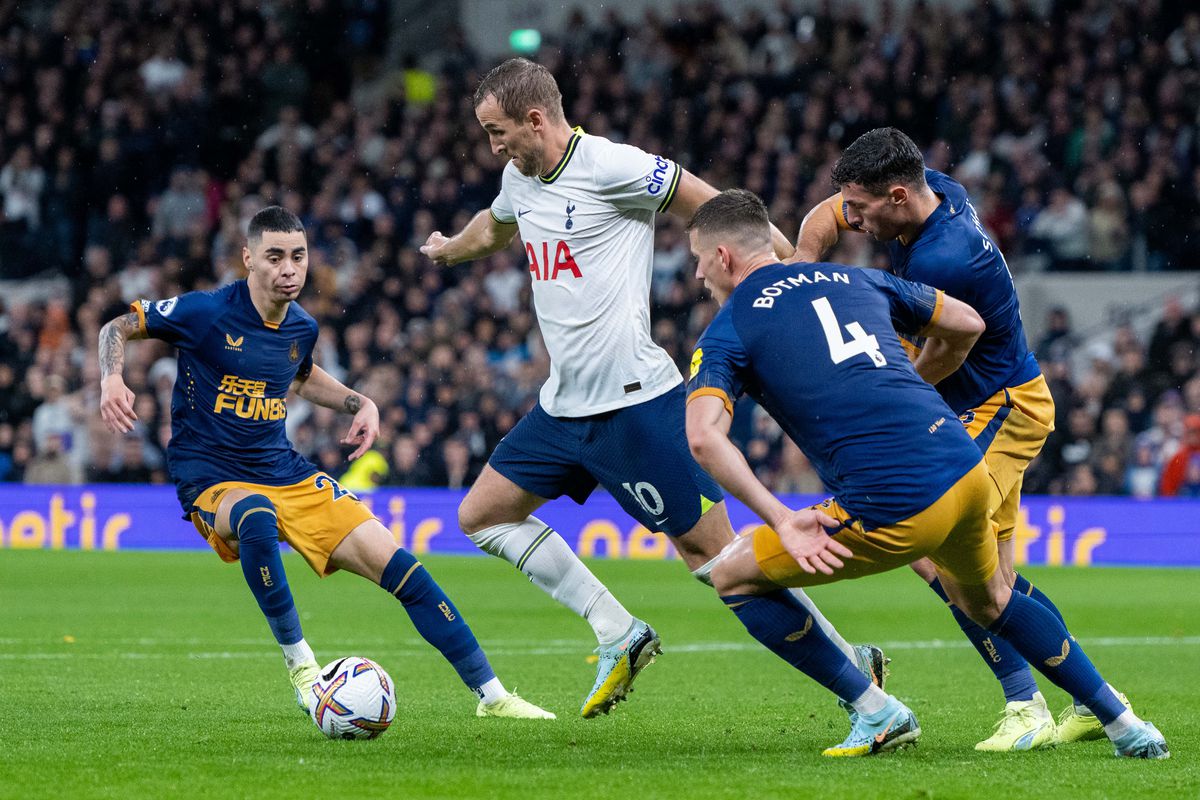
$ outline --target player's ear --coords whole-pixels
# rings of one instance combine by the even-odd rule
[[[529,109],[526,113],[526,121],[534,131],[544,130],[546,126],[546,115],[542,109],[536,107]]]
[[[909,195],[908,188],[902,185],[897,185],[892,187],[889,193],[889,198],[893,205],[901,205],[907,202]]]
[[[244,265],[248,271],[252,270],[251,252],[248,246],[243,246],[242,251],[243,261]]]
[[[729,248],[724,245],[718,245],[716,249],[719,257],[721,261],[723,270],[732,273],[733,269],[733,257]]]

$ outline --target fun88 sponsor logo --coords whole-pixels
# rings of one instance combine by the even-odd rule
[[[660,156],[655,155],[655,167],[651,173],[644,178],[647,183],[647,192],[653,196],[662,192],[666,181],[667,174],[670,168],[670,162]]]

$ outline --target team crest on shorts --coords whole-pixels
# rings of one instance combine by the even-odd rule
[[[294,363],[299,361],[299,353],[298,342],[294,341],[290,343],[289,356],[290,361]]]

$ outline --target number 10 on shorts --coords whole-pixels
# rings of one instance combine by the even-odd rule
[[[665,505],[659,492],[653,485],[647,482],[639,482],[634,485],[626,482],[621,485],[631,494],[636,501],[648,514],[657,517],[665,511]]]

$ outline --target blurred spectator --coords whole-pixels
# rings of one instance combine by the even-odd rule
[[[1125,489],[1124,493],[1140,499],[1146,499],[1154,497],[1157,493],[1159,480],[1160,468],[1155,461],[1155,453],[1153,447],[1146,443],[1139,443],[1135,445],[1132,460],[1126,471]]]
[[[1097,203],[1089,213],[1089,245],[1088,258],[1092,269],[1114,270],[1122,267],[1128,252],[1130,239],[1128,218],[1122,191],[1116,181],[1109,181],[1100,187],[1097,193]]]
[[[104,482],[142,484],[151,482],[155,476],[154,471],[146,461],[146,445],[138,433],[130,433],[119,437],[117,451],[111,454],[108,466],[100,474],[96,479]],[[92,463],[97,463],[94,455]]]
[[[1184,420],[1184,436],[1179,448],[1167,463],[1163,471],[1159,491],[1160,496],[1179,496],[1200,497],[1200,414],[1189,414]]]
[[[402,435],[396,438],[391,449],[390,470],[386,481],[388,485],[399,486],[429,486],[433,484],[433,476],[429,466],[421,457],[421,451],[412,436]]]
[[[434,481],[435,485],[453,489],[468,489],[478,475],[471,462],[470,452],[465,442],[456,437],[445,440],[442,446],[440,469],[435,474]]]
[[[186,239],[198,225],[203,223],[206,209],[206,200],[198,180],[198,174],[188,169],[177,169],[172,173],[168,189],[158,198],[153,215],[152,234],[160,239]]]
[[[61,452],[69,453],[76,444],[77,417],[80,411],[66,394],[66,381],[61,375],[53,374],[45,378],[45,387],[44,400],[32,414],[32,433],[35,447],[40,454],[48,447],[52,439]]]
[[[1071,355],[1077,343],[1072,333],[1069,313],[1067,309],[1061,306],[1055,306],[1048,310],[1045,325],[1045,331],[1035,350],[1037,358],[1044,363],[1052,361],[1066,361]]]
[[[1064,485],[1065,489],[1064,494],[1075,496],[1090,496],[1098,494],[1099,485],[1093,469],[1086,463],[1080,463],[1071,467],[1066,477]]]
[[[12,425],[0,421],[0,482],[15,480],[13,476],[15,463],[13,453],[15,442],[15,432]]]
[[[1166,372],[1170,367],[1170,349],[1176,344],[1185,344],[1195,349],[1199,343],[1192,338],[1192,319],[1186,314],[1178,297],[1172,295],[1164,299],[1162,317],[1155,327],[1149,344],[1148,367],[1155,372]]]
[[[17,147],[11,158],[0,170],[0,193],[3,197],[3,216],[0,220],[0,277],[23,277],[35,268],[35,237],[41,221],[41,204],[46,182],[45,170],[33,160],[33,149],[26,144]]]
[[[67,454],[62,435],[56,433],[46,437],[38,451],[29,461],[24,470],[24,480],[25,484],[50,485],[74,485],[82,482],[82,470]]]
[[[23,420],[31,418],[38,405],[28,392],[25,386],[17,384],[17,373],[12,364],[0,360],[0,424],[15,424]]]
[[[37,231],[41,220],[41,197],[45,187],[45,170],[33,161],[33,151],[29,145],[21,145],[16,150],[11,159],[0,171],[0,192],[3,196],[4,221],[7,226],[19,226],[22,233]]]
[[[1049,251],[1051,269],[1064,270],[1078,270],[1088,268],[1087,260],[1089,244],[1087,210],[1083,203],[1064,188],[1055,188],[1050,195],[1050,203],[1035,217],[1029,230],[1031,236],[1045,243]]]

